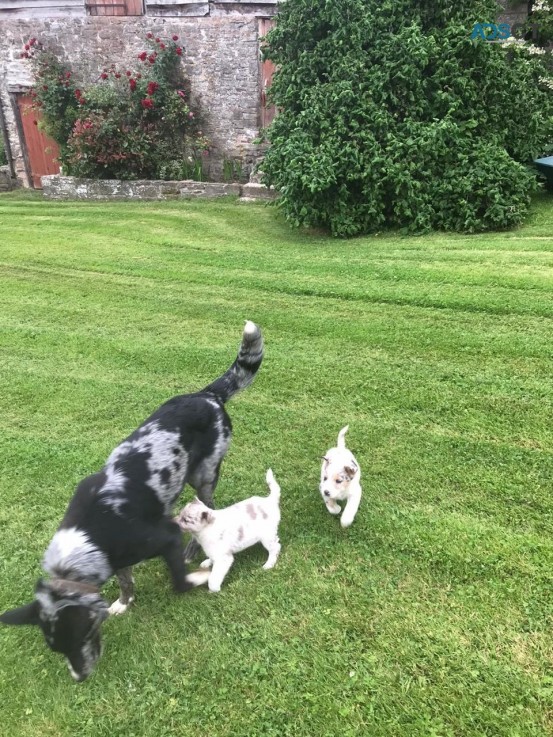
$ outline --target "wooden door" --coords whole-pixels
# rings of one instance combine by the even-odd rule
[[[276,68],[272,61],[261,59],[260,66],[261,87],[260,98],[260,125],[262,129],[268,126],[276,115],[276,106],[267,104],[267,91],[271,84],[273,75]],[[274,25],[273,19],[267,18],[259,18],[259,38],[263,38]]]
[[[34,188],[41,189],[41,176],[51,174],[58,174],[60,170],[58,159],[59,154],[59,148],[56,142],[40,130],[37,124],[40,119],[40,112],[32,109],[32,99],[26,95],[17,95],[17,102],[20,115],[21,125],[30,173],[31,183]]]
[[[85,6],[88,14],[94,16],[139,16],[144,14],[143,0],[85,0]]]

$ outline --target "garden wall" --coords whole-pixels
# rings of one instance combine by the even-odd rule
[[[246,176],[260,156],[260,148],[253,143],[259,132],[261,97],[259,43],[260,18],[271,16],[275,11],[275,0],[254,4],[230,3],[187,5],[187,12],[200,14],[196,17],[185,16],[155,17],[150,15],[132,16],[87,16],[82,2],[82,16],[74,16],[75,10],[63,16],[27,18],[1,9],[8,0],[0,0],[0,102],[9,136],[11,150],[17,175],[27,184],[26,168],[16,118],[13,93],[24,90],[32,84],[29,66],[20,56],[24,43],[34,36],[74,66],[78,80],[86,84],[97,79],[103,68],[113,63],[120,67],[128,65],[138,69],[137,55],[146,48],[144,39],[147,32],[166,37],[177,34],[185,49],[183,60],[185,72],[191,83],[191,101],[202,113],[202,131],[210,138],[209,177],[221,180],[225,161],[238,160],[242,163]],[[9,0],[16,7],[19,3]]]
[[[61,200],[159,200],[183,198],[214,198],[224,196],[233,196],[248,199],[273,200],[276,196],[276,192],[259,184],[251,183],[246,184],[202,182],[190,180],[173,181],[151,180],[136,180],[132,181],[83,179],[58,175],[42,176],[42,185],[44,197],[48,199]]]

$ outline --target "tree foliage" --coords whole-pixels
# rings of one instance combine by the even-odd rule
[[[276,26],[267,36],[266,56],[278,65],[270,93],[280,112],[266,133],[271,144],[262,165],[264,181],[277,187],[284,212],[292,223],[328,228],[335,235],[353,235],[391,226],[419,232],[434,228],[470,232],[507,227],[523,221],[536,180],[535,173],[527,166],[535,156],[548,154],[553,143],[553,96],[546,83],[549,74],[544,56],[532,56],[523,46],[504,47],[481,39],[471,40],[473,23],[494,20],[497,7],[494,0],[476,0],[460,3],[449,0],[288,0],[280,6]]]

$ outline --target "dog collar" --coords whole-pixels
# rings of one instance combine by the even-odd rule
[[[51,588],[61,593],[68,593],[75,592],[87,594],[87,593],[94,594],[99,594],[100,592],[98,587],[88,583],[59,578],[53,578],[49,583]]]

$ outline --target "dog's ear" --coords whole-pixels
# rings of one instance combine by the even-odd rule
[[[0,622],[9,625],[39,625],[39,615],[40,605],[36,600],[28,604],[5,612],[0,617]]]
[[[351,481],[354,477],[357,471],[357,470],[356,466],[355,468],[351,466],[344,466],[344,471],[349,480]]]
[[[214,517],[210,510],[205,510],[201,512],[201,516],[200,517],[202,522],[209,524],[214,521]]]
[[[328,463],[329,461],[328,457],[326,456],[322,456],[321,459]]]

